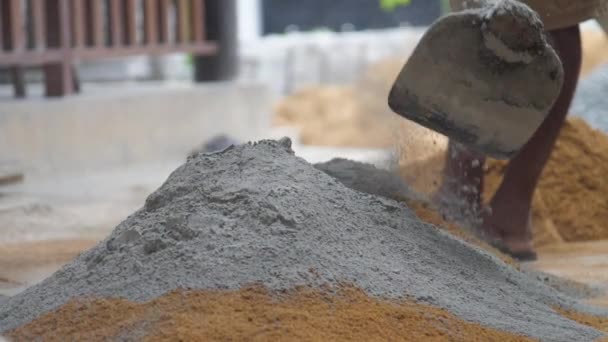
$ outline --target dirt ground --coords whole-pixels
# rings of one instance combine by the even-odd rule
[[[134,338],[154,341],[178,337],[184,340],[216,339],[221,340],[267,340],[280,338],[284,340],[372,340],[377,339],[419,341],[527,341],[523,337],[491,329],[463,321],[444,310],[405,300],[400,302],[371,298],[360,290],[346,285],[339,291],[323,291],[304,288],[277,295],[258,287],[234,291],[175,291],[146,303],[135,303],[120,299],[78,299],[9,334],[17,341],[38,338],[46,340],[94,340],[104,338]],[[608,282],[606,243],[608,236],[606,197],[608,183],[602,180],[608,169],[608,137],[577,121],[571,121],[565,128],[536,195],[534,205],[535,244],[541,248],[538,269],[593,285],[606,286]],[[437,186],[446,142],[444,138],[411,124],[396,120],[388,113],[382,96],[392,80],[391,76],[402,61],[394,60],[376,65],[355,85],[343,87],[311,88],[297,94],[277,106],[276,124],[298,126],[305,144],[350,147],[396,147],[404,178],[417,189],[428,193]],[[48,274],[95,244],[95,240],[64,240],[0,245],[0,287],[16,289],[42,274]],[[608,61],[608,45],[603,35],[593,32],[584,36],[585,57],[583,75]],[[477,244],[484,244],[458,232],[459,228],[445,221],[430,209],[410,203],[424,220],[439,225]],[[606,319],[555,308],[561,315],[608,332]],[[496,187],[503,169],[502,163],[492,162],[487,169],[488,195]],[[608,306],[607,296],[593,302]]]
[[[0,244],[0,294],[11,295],[19,292],[30,285],[41,280],[59,268],[66,263],[72,260],[80,253],[94,246],[98,242],[95,240],[53,240],[47,241],[25,242],[9,244]]]

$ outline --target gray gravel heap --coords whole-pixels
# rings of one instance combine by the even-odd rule
[[[149,196],[143,207],[117,226],[110,236],[44,281],[9,299],[0,306],[0,332],[16,327],[79,296],[123,297],[138,301],[149,300],[177,288],[212,289],[237,289],[247,284],[260,283],[272,289],[288,289],[298,285],[318,286],[324,284],[353,283],[372,295],[391,298],[409,297],[445,308],[463,318],[491,327],[553,341],[571,341],[592,340],[600,336],[600,332],[567,319],[555,313],[551,306],[585,308],[551,288],[505,264],[497,258],[421,221],[404,205],[389,199],[353,190],[293,154],[288,139],[235,146],[214,154],[198,154],[179,167],[158,190]]]
[[[572,104],[570,112],[579,117],[583,118],[595,128],[596,128],[608,133],[608,64],[598,68],[589,75],[580,81]]]

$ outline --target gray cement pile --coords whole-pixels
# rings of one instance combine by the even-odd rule
[[[19,326],[79,296],[123,297],[138,301],[149,300],[177,288],[208,289],[237,289],[252,283],[262,284],[271,289],[288,289],[298,285],[314,286],[351,283],[376,296],[395,298],[408,297],[445,308],[464,319],[495,328],[553,341],[592,340],[601,336],[601,332],[558,315],[551,306],[589,310],[570,298],[507,265],[495,257],[421,221],[404,205],[392,200],[354,190],[293,154],[288,139],[236,146],[214,154],[197,154],[171,174],[165,183],[147,199],[144,206],[119,225],[110,236],[44,281],[9,299],[0,306],[0,332]]]
[[[407,186],[399,176],[392,172],[377,168],[373,165],[349,160],[341,158],[337,158],[327,162],[315,164],[314,167],[339,180],[343,184],[352,189],[369,194],[376,195],[392,199],[423,199],[416,193]]]
[[[608,97],[605,95],[608,94],[608,65],[604,65],[580,81],[571,108],[571,112],[576,115],[581,117],[591,124],[595,128],[608,133]]]
[[[400,200],[407,199],[424,202],[428,199],[424,196],[417,193],[410,189],[398,175],[393,172],[376,168],[374,165],[340,158],[336,158],[327,162],[315,164],[316,168],[323,171],[328,174],[337,179],[343,184],[352,189],[366,193],[392,199]],[[573,298],[584,300],[598,297],[604,294],[604,290],[600,288],[587,285],[532,269],[527,269],[523,266],[521,270],[531,277]]]

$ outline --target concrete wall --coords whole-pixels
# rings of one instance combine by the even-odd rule
[[[437,0],[412,0],[408,6],[399,6],[391,10],[383,10],[379,0],[309,0],[305,1],[297,0],[263,0],[263,26],[264,34],[283,33],[286,29],[295,27],[303,31],[313,30],[324,27],[335,31],[375,29],[397,27],[405,25],[422,26],[428,26],[442,14],[441,2]]]
[[[262,34],[262,13],[261,11],[262,7],[261,0],[237,0],[238,37],[240,41],[249,41],[259,39]]]
[[[183,85],[158,85],[144,86],[140,84],[136,86],[87,86],[84,95],[55,100],[1,101],[0,106],[0,155],[2,159],[15,159],[21,161],[29,175],[72,172],[86,172],[87,170],[153,161],[184,159],[190,151],[215,134],[225,133],[242,140],[257,139],[268,132],[270,125],[270,101],[266,87],[253,85],[216,84],[203,86]]]
[[[241,58],[241,80],[267,84],[275,95],[284,95],[310,85],[329,84],[342,84],[354,82],[371,64],[390,57],[405,57],[410,55],[425,30],[421,28],[404,27],[400,28],[337,33],[333,32],[295,32],[283,35],[269,35],[257,41],[243,42],[240,48]]]

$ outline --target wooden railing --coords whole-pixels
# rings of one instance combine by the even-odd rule
[[[46,96],[63,96],[78,90],[78,81],[74,65],[80,61],[145,54],[150,55],[178,52],[190,53],[201,56],[214,54],[217,49],[216,43],[206,40],[205,27],[205,0],[0,0],[0,68],[9,68],[16,96],[21,97],[26,95],[24,75],[24,67],[43,67]]]

